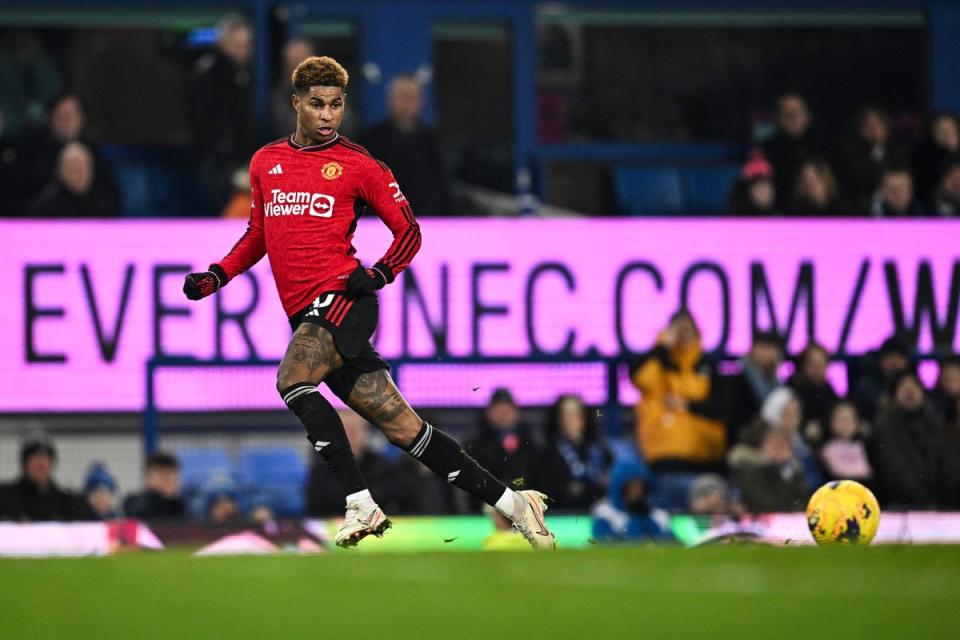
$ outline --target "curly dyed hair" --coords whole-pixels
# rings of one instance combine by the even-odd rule
[[[332,58],[327,56],[312,56],[303,60],[294,71],[291,78],[293,87],[298,94],[306,93],[312,85],[339,87],[345,90],[349,79],[349,75],[342,65]]]

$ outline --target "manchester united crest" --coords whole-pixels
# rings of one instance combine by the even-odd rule
[[[328,162],[321,168],[321,173],[324,178],[328,180],[334,180],[338,178],[343,174],[343,166],[337,162]]]

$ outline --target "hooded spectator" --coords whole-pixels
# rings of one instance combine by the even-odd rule
[[[774,390],[782,386],[778,376],[778,370],[783,358],[783,353],[779,338],[772,332],[759,332],[754,335],[750,351],[740,360],[741,372],[726,379],[726,385],[729,390],[727,423],[729,435],[729,440],[732,444],[737,441],[740,430],[748,425],[756,418],[765,399]]]
[[[171,454],[163,452],[156,452],[148,457],[146,463],[145,488],[142,492],[128,496],[124,502],[124,513],[130,517],[144,519],[171,519],[184,517],[186,512],[185,505],[181,497],[181,481],[179,460]]]
[[[96,177],[96,164],[90,150],[82,142],[70,142],[63,147],[58,158],[55,180],[42,191],[27,209],[28,215],[37,217],[56,218],[108,217],[115,216],[118,212],[118,202],[111,194],[98,189]]]
[[[390,81],[387,91],[387,119],[360,135],[360,140],[374,156],[391,167],[414,211],[421,216],[452,215],[445,169],[441,159],[439,143],[436,132],[423,121],[424,93],[420,79],[414,75],[398,75]]]
[[[825,161],[812,159],[804,162],[801,166],[791,190],[791,197],[786,209],[788,214],[796,216],[823,216],[836,215],[838,211],[838,191],[836,179],[829,165]]]
[[[20,453],[21,475],[18,480],[0,486],[0,520],[29,521],[58,521],[95,520],[94,516],[83,497],[59,487],[53,478],[57,453],[52,441],[45,432],[31,432],[22,440]]]
[[[513,396],[509,390],[501,387],[494,391],[482,417],[479,435],[466,445],[465,449],[476,461],[509,487],[520,488],[530,485],[531,475],[535,468],[535,448],[528,425],[521,420],[520,413]]]
[[[952,218],[960,217],[960,160],[946,167],[939,187],[934,195],[933,212],[941,217]]]
[[[879,409],[888,403],[888,390],[892,382],[901,372],[912,368],[911,356],[912,351],[907,340],[901,336],[894,335],[884,341],[878,350],[868,354],[860,360],[854,400],[860,415],[869,422],[873,421]]]
[[[774,174],[770,164],[761,153],[754,153],[742,169],[740,175],[731,192],[728,208],[729,215],[750,217],[759,216],[771,216],[780,214],[776,204],[777,192],[773,178]]]
[[[868,106],[861,110],[857,118],[855,130],[841,146],[837,167],[839,181],[849,202],[850,210],[859,213],[870,212],[872,199],[880,187],[884,172],[891,168],[903,166],[906,158],[902,149],[892,140],[889,117],[885,111],[875,106]]]
[[[559,510],[587,510],[592,504],[605,495],[609,468],[613,458],[602,441],[598,426],[580,397],[575,395],[561,395],[548,412],[546,427],[546,443],[538,456],[536,485],[551,497],[551,508]]]
[[[785,431],[761,427],[757,434],[759,446],[755,447],[739,445],[730,452],[729,462],[732,482],[739,490],[746,509],[751,513],[783,512],[800,511],[805,509],[811,489],[805,480],[802,466],[794,454],[789,434]]]
[[[825,480],[835,480],[850,479],[869,484],[873,478],[873,471],[869,458],[865,440],[866,426],[861,422],[853,403],[843,399],[834,405],[829,415],[827,435],[819,456],[824,474]]]
[[[650,508],[647,498],[651,477],[649,471],[638,462],[625,460],[615,464],[612,470],[606,499],[596,504],[593,510],[593,538],[599,542],[669,541],[673,539],[669,526],[669,515],[664,511]]]
[[[722,419],[724,409],[714,368],[702,351],[699,329],[689,311],[682,309],[673,314],[667,327],[659,337],[657,345],[648,358],[632,376],[632,381],[642,394],[637,407],[638,423],[638,441],[645,459],[655,473],[666,472],[690,473],[714,470],[722,463],[726,445],[726,429]]]
[[[916,374],[911,371],[904,371],[895,377],[890,386],[891,404],[880,413],[875,425],[874,462],[887,504],[903,508],[932,509],[947,506],[947,493],[948,471],[945,466],[947,447],[946,431],[942,422],[935,414],[926,398],[923,386]]]
[[[912,164],[912,172],[917,195],[925,207],[931,210],[935,208],[936,193],[941,185],[941,180],[949,166],[960,163],[960,121],[953,112],[943,111],[936,114],[931,121],[927,133],[915,151]]]
[[[97,462],[91,465],[84,483],[84,496],[91,510],[98,519],[105,520],[111,520],[120,517],[117,508],[117,483],[103,462]]]
[[[815,342],[810,342],[797,358],[797,370],[789,379],[787,383],[795,392],[800,401],[805,422],[803,432],[808,441],[815,442],[821,441],[829,414],[838,397],[826,375],[831,356],[826,348]]]
[[[812,136],[812,117],[805,98],[797,93],[789,92],[778,97],[777,110],[777,125],[776,134],[762,146],[763,153],[772,167],[772,176],[777,209],[781,210],[785,209],[795,181],[805,160],[818,155],[819,149]]]
[[[871,205],[870,212],[874,217],[895,218],[908,218],[924,216],[926,213],[919,201],[914,196],[912,180],[909,172],[902,168],[890,168],[883,172],[880,188],[874,197]]]

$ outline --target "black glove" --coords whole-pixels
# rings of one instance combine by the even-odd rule
[[[186,276],[183,288],[183,292],[189,300],[199,300],[213,294],[225,285],[228,280],[223,268],[216,264],[210,265],[209,271],[196,273],[191,273]]]
[[[386,277],[378,264],[371,268],[366,268],[359,266],[351,273],[346,282],[346,295],[350,298],[358,298],[383,288],[387,284]]]

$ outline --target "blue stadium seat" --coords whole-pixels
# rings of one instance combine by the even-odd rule
[[[650,506],[671,511],[684,511],[687,507],[690,487],[699,474],[693,473],[655,473],[652,485],[652,490],[649,497]]]
[[[234,477],[233,468],[227,455],[223,450],[211,448],[195,448],[177,450],[176,455],[180,461],[182,482],[185,493],[202,490],[214,479],[218,477]]]
[[[679,215],[685,212],[685,199],[681,171],[676,167],[641,167],[621,165],[614,167],[613,173],[618,212],[637,216],[670,215]]]
[[[740,172],[740,165],[732,164],[705,167],[688,168],[683,170],[683,178],[687,213],[696,214],[716,215],[724,213],[727,208],[729,193]]]
[[[260,495],[270,496],[268,500],[276,515],[282,517],[293,517],[302,516],[304,509],[304,486],[307,475],[307,469],[301,454],[293,447],[258,447],[241,450],[239,458],[239,468],[246,492],[256,492]]]

